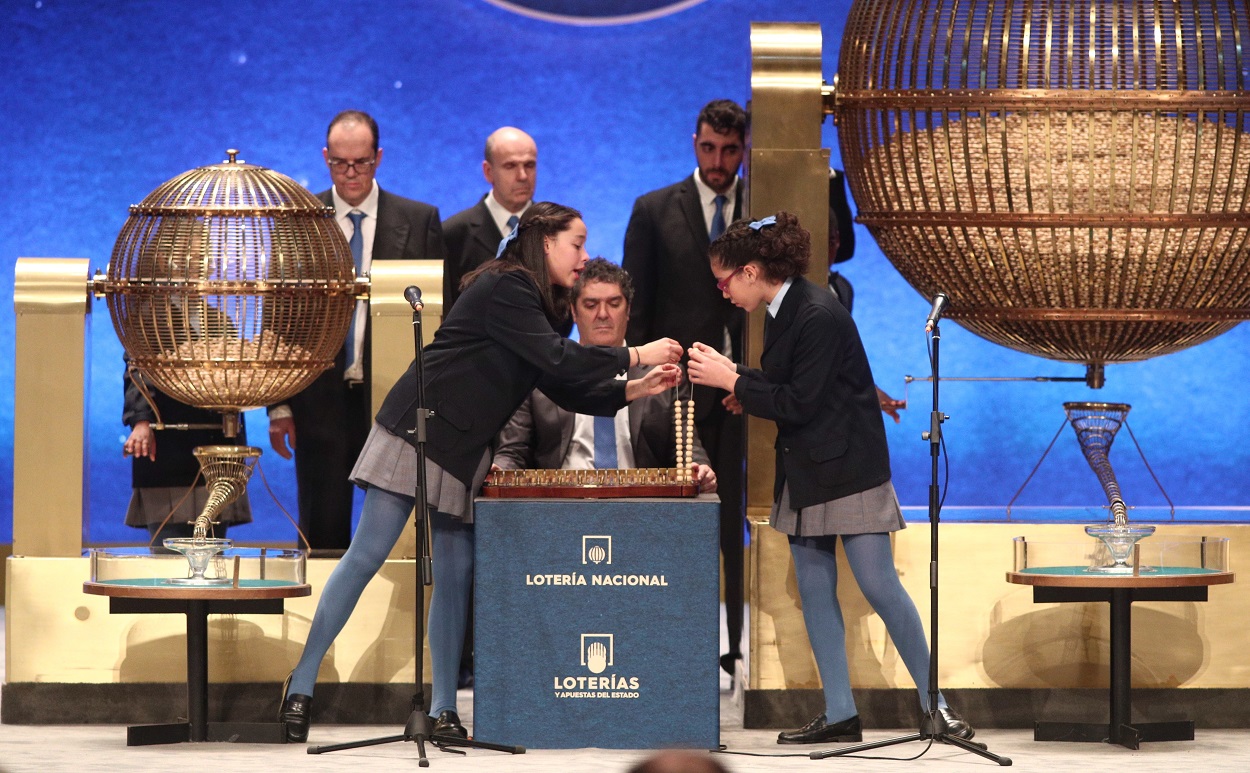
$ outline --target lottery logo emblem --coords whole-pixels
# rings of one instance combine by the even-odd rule
[[[600,674],[609,666],[614,665],[614,634],[581,634],[581,664],[594,674]]]
[[[612,565],[612,537],[608,535],[583,535],[583,549],[582,564],[607,565]]]

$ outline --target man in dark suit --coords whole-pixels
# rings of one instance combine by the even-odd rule
[[[284,458],[295,457],[300,527],[313,549],[344,550],[350,544],[353,489],[348,477],[371,426],[369,336],[367,301],[358,302],[350,332],[332,367],[288,403],[269,408],[271,446]],[[344,111],[331,120],[323,153],[334,186],[317,197],[335,209],[335,218],[352,248],[358,274],[368,273],[372,260],[443,260],[444,250],[438,210],[430,205],[397,196],[381,190],[373,179],[384,154],[378,143],[378,126],[372,117],[360,111]]]
[[[511,127],[502,127],[491,134],[486,141],[482,167],[483,175],[492,188],[477,204],[448,218],[442,225],[447,256],[444,273],[444,291],[443,314],[447,313],[459,296],[461,282],[465,276],[487,261],[494,259],[500,242],[532,202],[536,183],[537,148],[533,138],[521,130]]]
[[[743,314],[717,291],[707,256],[709,244],[729,223],[742,216],[742,183],[737,174],[744,154],[746,115],[740,106],[729,100],[715,100],[705,105],[697,118],[693,144],[698,167],[694,174],[673,185],[643,195],[636,200],[626,232],[622,264],[636,283],[636,297],[628,329],[629,340],[645,341],[661,335],[676,338],[687,348],[696,341],[712,342],[735,361],[740,361]],[[729,649],[720,662],[731,674],[739,657],[744,611],[743,540],[743,417],[731,413],[722,402],[727,393],[705,387],[695,387],[696,429],[720,478],[721,518],[720,535],[725,574],[725,595]]]
[[[566,411],[537,389],[529,395],[500,434],[493,462],[500,469],[589,469],[605,465],[596,454],[596,418]],[[625,336],[634,290],[629,276],[622,268],[600,257],[589,261],[572,289],[573,318],[583,345],[625,347]],[[631,402],[613,421],[615,459],[610,468],[650,467],[675,467],[677,463],[672,392],[667,391]],[[704,493],[716,492],[716,479],[701,443],[695,438],[691,452],[694,475]],[[627,378],[639,378],[649,369],[644,367],[630,367]]]

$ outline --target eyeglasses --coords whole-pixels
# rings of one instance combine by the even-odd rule
[[[727,291],[728,286],[732,279],[746,267],[744,266],[740,266],[723,279],[716,283],[717,290],[723,294]]]
[[[349,170],[353,170],[360,174],[364,174],[370,172],[376,164],[376,158],[366,159],[358,159],[353,161],[349,161],[345,159],[331,157],[327,159],[327,163],[331,170],[337,173],[344,173]]]

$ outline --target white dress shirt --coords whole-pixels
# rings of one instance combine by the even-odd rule
[[[485,204],[502,236],[507,236],[511,229],[506,223],[511,217],[515,216],[519,219],[533,202],[529,200],[518,212],[510,212],[494,197],[493,192],[488,192],[485,197]]]
[[[335,220],[349,242],[353,236],[354,225],[348,215],[353,212],[362,212],[367,216],[361,221],[362,239],[362,273],[366,274],[370,273],[374,240],[377,228],[378,194],[379,189],[375,179],[370,192],[360,204],[354,207],[343,200],[336,190],[332,188],[332,198],[335,211]],[[363,300],[357,300],[354,311],[354,345],[351,350],[356,354],[352,361],[346,364],[344,380],[359,382],[364,380],[363,359],[364,338],[368,321],[368,302]]]
[[[573,433],[568,451],[561,465],[561,469],[594,469],[594,424],[595,416],[575,414]],[[614,419],[616,433],[617,463],[616,467],[621,469],[636,467],[632,446],[629,423],[628,405],[617,412]],[[616,377],[621,380],[628,377],[623,374]]]
[[[727,201],[722,205],[722,214],[726,229],[732,223],[737,189],[738,178],[736,174],[726,194],[718,194],[703,181],[696,167],[693,177],[694,182],[699,194],[704,216],[704,222],[711,237],[711,226],[716,210],[715,196],[724,195]],[[732,339],[728,328],[726,327],[723,334],[723,339],[720,353],[732,359]]]

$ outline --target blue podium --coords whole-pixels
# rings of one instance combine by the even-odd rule
[[[534,748],[716,748],[719,743],[719,589],[718,502],[714,495],[693,499],[476,499],[474,737]]]

